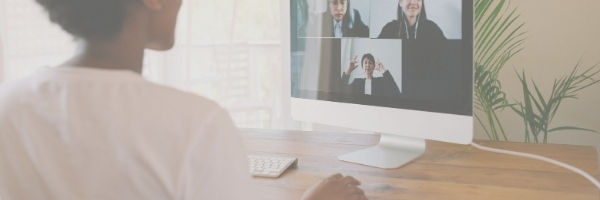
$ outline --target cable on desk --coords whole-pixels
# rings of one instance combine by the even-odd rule
[[[524,153],[492,148],[481,146],[477,144],[472,142],[471,145],[479,149],[492,152],[506,154],[510,155],[519,156],[540,160],[557,165],[575,172],[583,176],[593,183],[594,185],[600,189],[600,182],[587,173],[577,168],[572,166],[555,160],[540,156],[532,154]]]

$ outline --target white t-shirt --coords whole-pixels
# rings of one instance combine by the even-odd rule
[[[198,96],[148,82],[136,73],[125,70],[108,70],[68,67],[43,69],[26,78],[0,85],[0,195],[3,200],[22,199],[245,199],[254,199],[244,145],[227,112],[212,101]]]

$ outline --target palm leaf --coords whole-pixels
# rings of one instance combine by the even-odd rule
[[[541,93],[538,88],[536,83],[532,81],[532,82],[534,86],[534,88],[537,94],[542,107],[544,107],[544,109],[548,105],[544,99],[543,95]]]
[[[550,132],[559,131],[568,130],[572,130],[585,131],[598,133],[597,131],[589,129],[576,127],[568,126],[563,126],[555,128],[554,128],[550,130],[547,131]]]
[[[523,49],[522,46],[525,39],[522,38],[525,32],[521,31],[524,24],[516,24],[520,16],[515,9],[510,8],[510,0],[501,0],[497,1],[489,0],[475,0],[474,5],[474,27],[475,31],[474,38],[474,93],[474,102],[475,108],[485,113],[488,119],[482,120],[477,116],[480,123],[484,128],[490,139],[499,140],[499,135],[504,135],[503,139],[507,140],[503,129],[499,119],[496,114],[496,111],[511,106],[506,99],[506,95],[502,90],[501,84],[498,78],[499,72],[512,57]],[[489,122],[484,125],[483,121]]]
[[[524,70],[521,74],[517,73],[523,87],[524,103],[518,102],[514,105],[519,105],[520,110],[515,107],[511,107],[513,111],[523,118],[526,130],[525,141],[531,141],[528,135],[529,128],[534,137],[534,142],[539,142],[538,137],[543,132],[543,142],[546,143],[550,132],[570,130],[598,132],[592,129],[570,126],[564,126],[558,127],[548,130],[549,126],[557,112],[564,99],[577,99],[576,92],[596,84],[600,82],[600,80],[593,79],[596,75],[600,74],[600,70],[595,69],[598,64],[592,66],[581,73],[578,73],[578,69],[581,65],[583,59],[580,59],[572,70],[568,75],[563,77],[558,80],[554,80],[550,97],[546,101],[534,80],[531,80],[535,92],[535,96],[529,88]],[[532,105],[536,107],[538,112],[533,111]]]

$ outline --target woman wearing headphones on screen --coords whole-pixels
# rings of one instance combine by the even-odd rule
[[[174,45],[174,33],[177,16],[183,0],[36,0],[49,14],[50,20],[58,24],[80,42],[78,54],[58,67],[42,69],[25,78],[0,85],[0,198],[5,200],[22,199],[265,199],[255,196],[242,139],[227,112],[212,100],[152,83],[143,79],[141,75],[145,49],[168,50]],[[329,177],[305,192],[303,199],[366,199],[362,190],[357,187],[360,183],[352,177],[337,174]]]
[[[383,28],[378,38],[389,39],[407,39],[414,40],[412,39],[423,40],[445,40],[446,38],[437,24],[427,19],[424,0],[399,0],[398,2],[397,19],[386,24]]]

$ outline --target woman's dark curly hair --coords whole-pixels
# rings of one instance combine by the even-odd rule
[[[43,6],[48,13],[51,21],[60,25],[66,31],[75,37],[79,37],[87,39],[112,39],[118,35],[121,31],[127,14],[127,4],[132,0],[36,0],[39,4]]]

